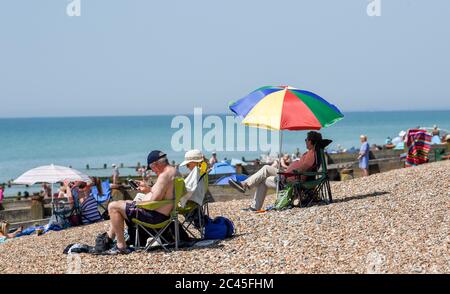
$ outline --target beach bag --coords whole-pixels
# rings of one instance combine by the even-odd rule
[[[274,207],[275,210],[282,210],[290,208],[292,202],[293,192],[293,185],[287,185],[283,190],[279,191],[278,196],[275,202]]]
[[[79,214],[78,210],[75,210],[69,215],[68,220],[71,226],[77,226],[82,225],[82,219],[80,213]]]
[[[232,221],[227,218],[219,216],[214,219],[208,218],[205,225],[205,239],[225,239],[230,237],[233,236],[234,232],[234,225]]]

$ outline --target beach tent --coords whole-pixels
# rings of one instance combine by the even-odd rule
[[[51,184],[52,189],[51,190],[52,204],[53,202],[53,184],[66,180],[71,181],[81,181],[86,182],[90,181],[90,177],[74,169],[66,167],[51,164],[51,165],[37,167],[30,170],[26,172],[17,178],[13,183],[20,184],[33,185],[37,183],[47,183]]]
[[[214,164],[210,172],[209,171],[209,175],[229,174],[235,174],[237,170],[228,163],[224,162],[219,162]]]
[[[215,183],[215,185],[229,185],[229,180],[233,179],[232,180],[240,182],[245,180],[249,177],[246,175],[239,174],[235,174],[228,176],[224,176],[218,179]]]

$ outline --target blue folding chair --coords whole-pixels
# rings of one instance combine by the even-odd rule
[[[105,220],[109,219],[108,210],[107,208],[109,203],[111,200],[112,190],[111,192],[110,184],[109,180],[107,180],[102,182],[102,190],[103,194],[100,194],[96,186],[91,187],[91,194],[97,202],[97,205],[101,207],[104,211],[102,214],[103,219],[105,219]]]

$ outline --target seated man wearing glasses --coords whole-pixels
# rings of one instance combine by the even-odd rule
[[[129,228],[133,226],[131,219],[137,216],[140,221],[152,224],[157,224],[168,220],[174,204],[168,204],[154,210],[146,210],[136,207],[136,204],[144,204],[152,201],[169,200],[173,199],[173,184],[176,174],[176,169],[170,165],[165,153],[158,150],[153,150],[148,156],[147,162],[149,167],[157,176],[157,181],[152,187],[148,186],[144,181],[139,182],[139,191],[146,194],[140,202],[129,201],[114,201],[108,205],[108,210],[110,217],[111,224],[110,229],[107,234],[109,244],[111,244],[113,239],[116,238],[117,242],[116,246],[110,250],[109,254],[125,254],[130,252],[126,245],[124,234],[124,222]]]
[[[254,198],[250,207],[242,210],[256,211],[262,208],[268,188],[276,188],[276,183],[275,179],[279,171],[278,168],[266,165],[257,172],[244,181],[240,182],[232,180],[229,180],[229,185],[243,193],[248,189],[256,187]],[[285,172],[288,173],[293,173],[294,171],[301,172],[317,171],[317,164],[315,146],[323,139],[320,133],[313,131],[309,131],[305,140],[307,150],[300,159],[291,163]]]

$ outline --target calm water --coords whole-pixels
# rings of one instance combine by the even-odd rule
[[[177,129],[171,129],[171,123],[173,116],[149,116],[147,117],[107,117],[0,119],[0,183],[15,178],[27,170],[40,165],[55,164],[73,167],[92,175],[110,175],[110,170],[109,166],[113,163],[123,163],[127,166],[134,166],[138,162],[145,163],[147,153],[153,149],[160,149],[167,152],[171,160],[181,161],[185,152],[174,152],[171,147],[171,137]],[[334,140],[332,148],[339,144],[347,148],[359,146],[358,138],[360,134],[367,134],[371,143],[383,144],[387,136],[395,137],[399,131],[418,126],[432,126],[436,124],[443,129],[450,129],[450,111],[425,111],[421,112],[356,112],[344,113],[345,118],[330,128],[322,130],[323,136]],[[294,152],[297,147],[304,151],[304,140],[306,131],[296,132],[285,131],[283,139],[283,150],[287,152]],[[258,158],[262,151],[247,152],[219,152],[219,158],[245,157],[251,159]],[[104,163],[108,164],[108,170],[85,170],[86,163],[93,167],[101,167]],[[133,170],[121,169],[122,174],[133,174]]]

